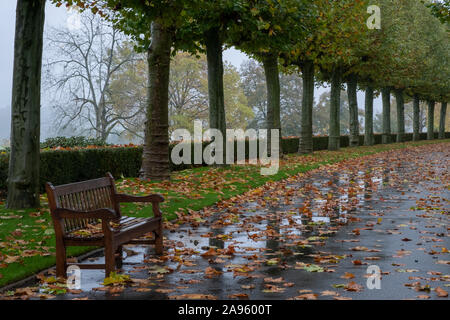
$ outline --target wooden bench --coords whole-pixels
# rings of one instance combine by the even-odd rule
[[[140,197],[116,193],[115,180],[109,172],[106,177],[82,182],[63,185],[54,187],[50,182],[46,184],[49,205],[54,225],[56,241],[56,271],[57,277],[66,277],[66,272],[68,265],[66,257],[66,247],[71,246],[104,246],[105,258],[105,264],[76,264],[82,269],[105,269],[107,277],[117,267],[122,268],[122,244],[154,244],[156,253],[161,255],[163,251],[162,216],[159,205],[165,199],[160,195],[156,194]],[[151,203],[154,216],[149,218],[133,218],[120,215],[120,203],[126,203],[133,202]],[[152,231],[155,237],[143,236]],[[91,230],[96,230],[99,232],[87,232]]]

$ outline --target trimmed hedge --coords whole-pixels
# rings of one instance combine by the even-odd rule
[[[0,153],[0,195],[6,192],[7,186],[8,169],[9,161],[9,154],[5,153]]]
[[[43,192],[45,183],[50,180],[53,184],[58,185],[97,178],[104,176],[106,172],[111,172],[114,177],[137,177],[141,166],[143,147],[120,147],[118,148],[103,148],[71,150],[63,150],[41,151],[41,156],[40,177]],[[0,154],[0,193],[5,193],[7,188],[7,182],[9,154]],[[290,154],[298,152],[299,138],[286,138],[282,140],[282,148],[284,153]],[[320,150],[326,150],[328,147],[328,136],[313,137],[313,146],[315,151]],[[171,162],[171,171],[178,171],[193,167],[191,165],[175,165]],[[341,147],[347,147],[349,144],[349,136],[341,136]],[[382,134],[375,134],[375,144],[381,144]],[[412,132],[405,135],[405,141],[412,141]],[[427,136],[425,132],[420,135],[421,140],[426,140]],[[246,156],[248,159],[248,139],[246,142]],[[360,135],[360,146],[364,141],[364,136]],[[450,139],[450,132],[447,132],[445,137]],[[395,141],[396,134],[392,134],[392,141]],[[173,149],[174,145],[170,145],[170,151]],[[192,157],[194,156],[193,147],[192,145]],[[209,143],[205,142],[203,148]],[[438,136],[436,132],[435,136],[436,140]],[[235,154],[237,150],[235,143]]]
[[[106,172],[110,172],[116,177],[137,177],[139,173],[142,156],[142,148],[101,148],[97,149],[85,149],[70,151],[45,151],[41,152],[40,180],[42,185],[49,181],[56,185],[92,179],[104,176]]]
[[[73,137],[60,137],[48,138],[40,144],[40,149],[51,149],[59,147],[66,148],[80,147],[97,146],[107,146],[107,144],[99,138],[87,138],[83,136],[75,136]]]

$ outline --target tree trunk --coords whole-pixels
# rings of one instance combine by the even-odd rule
[[[419,133],[422,134],[426,126],[426,124],[424,124],[423,117],[424,119],[424,115],[426,111],[422,108],[421,110],[420,108],[419,121]]]
[[[299,143],[299,154],[307,154],[313,152],[313,134],[312,115],[314,100],[314,63],[311,61],[307,61],[302,63],[301,67],[302,69],[303,91],[302,101],[301,118],[301,129]]]
[[[396,141],[397,143],[402,142],[404,142],[405,128],[405,120],[404,103],[404,99],[403,90],[401,89],[396,89],[395,92],[396,97],[397,113],[397,134]]]
[[[209,113],[210,127],[212,129],[217,129],[223,134],[223,164],[226,164],[226,119],[225,114],[224,93],[223,74],[224,76],[223,59],[222,42],[220,38],[220,32],[218,28],[211,28],[205,35],[206,48],[207,54],[208,76]]]
[[[364,145],[369,146],[375,145],[374,144],[373,120],[373,106],[374,92],[373,87],[369,86],[366,88],[365,97],[365,130]]]
[[[350,131],[349,144],[351,147],[355,147],[359,146],[359,124],[358,113],[357,90],[357,75],[351,75],[349,80],[347,83],[347,88],[349,105],[350,121],[349,125]]]
[[[263,64],[265,72],[266,81],[267,89],[267,117],[268,141],[268,153],[270,156],[271,145],[272,141],[271,136],[271,129],[277,129],[280,131],[279,138],[279,152],[282,153],[281,146],[281,131],[280,108],[280,85],[278,63],[278,55],[271,53],[263,56]]]
[[[430,101],[432,100],[428,101],[428,107],[427,126],[427,140],[433,140],[434,138],[434,117],[435,101]]]
[[[383,117],[382,138],[382,143],[384,144],[388,144],[392,142],[391,135],[391,99],[390,101],[391,90],[389,87],[386,87],[382,88],[382,99],[383,109],[382,113]]]
[[[340,146],[340,105],[341,83],[341,73],[339,67],[332,71],[331,82],[331,86],[330,109],[330,114],[329,137],[328,150],[334,151],[339,150]]]
[[[141,178],[155,180],[166,180],[170,179],[169,147],[169,141],[168,104],[169,100],[168,95],[170,68],[170,56],[173,36],[170,31],[157,21],[153,21],[151,25],[152,41],[148,53],[149,82],[148,87],[147,121],[146,120],[144,146],[142,167],[140,174]]]
[[[14,209],[36,208],[40,206],[39,196],[40,130],[40,101],[43,35],[45,16],[45,0],[17,0],[14,54],[14,61],[11,111],[11,149],[9,165],[7,208]]]
[[[416,94],[414,95],[413,108],[413,141],[419,141],[420,139],[420,100],[419,96]]]
[[[447,106],[447,102],[443,102],[441,103],[440,118],[439,135],[439,139],[445,139],[445,134],[446,116]]]

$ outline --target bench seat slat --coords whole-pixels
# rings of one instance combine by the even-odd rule
[[[118,223],[120,225],[116,228],[112,228],[114,233],[125,232],[135,227],[138,227],[149,222],[154,218],[135,218],[131,217],[123,216]],[[73,234],[73,232],[79,230],[73,230],[72,232],[67,234],[64,238],[68,240],[81,240],[92,241],[101,240],[104,238],[103,234],[99,233],[94,234],[90,235],[85,235],[87,236]],[[72,218],[67,220],[73,220]]]

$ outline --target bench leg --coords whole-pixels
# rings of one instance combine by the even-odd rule
[[[105,252],[105,277],[109,277],[111,273],[115,271],[115,251],[113,245],[110,243],[105,245],[104,254]]]
[[[57,241],[56,244],[56,275],[57,277],[66,278],[67,276],[66,272],[67,270],[67,264],[66,249],[64,243],[61,241]]]
[[[119,270],[120,269],[122,268],[123,260],[123,249],[122,245],[118,247],[116,251],[116,266]]]
[[[163,254],[163,234],[161,226],[160,226],[157,231],[154,232],[155,238],[155,251],[157,255],[159,255]]]

